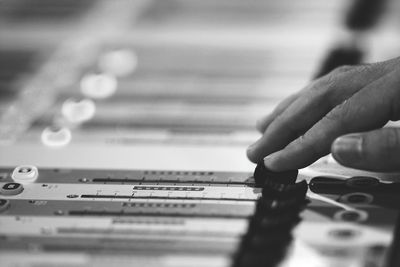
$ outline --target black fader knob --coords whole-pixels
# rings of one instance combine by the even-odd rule
[[[281,172],[275,172],[270,170],[266,168],[263,161],[260,161],[257,165],[254,172],[254,179],[257,187],[258,186],[263,186],[266,180],[280,184],[291,184],[295,183],[298,174],[298,170],[292,170]]]
[[[267,180],[264,185],[262,191],[262,196],[265,198],[271,198],[279,200],[281,200],[298,199],[299,201],[306,198],[305,197],[308,189],[308,185],[306,181],[304,180],[300,182],[291,184],[279,184],[272,182],[269,180]]]

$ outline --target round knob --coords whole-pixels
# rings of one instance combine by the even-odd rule
[[[291,184],[295,182],[297,178],[298,172],[298,170],[292,170],[281,172],[275,172],[270,170],[266,168],[263,161],[262,161],[257,164],[257,165],[255,169],[253,177],[254,177],[256,185],[259,186],[263,186],[266,181],[270,181],[279,184]]]
[[[16,182],[23,183],[28,183],[33,182],[37,179],[39,174],[38,171],[37,167],[30,165],[23,165],[15,168],[12,174],[12,179]]]
[[[5,183],[0,190],[0,194],[5,195],[10,195],[8,196],[20,194],[23,190],[23,188],[22,184],[16,183]]]

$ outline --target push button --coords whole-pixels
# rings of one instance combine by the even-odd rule
[[[22,184],[18,183],[5,183],[0,190],[0,193],[3,195],[15,195],[19,194],[23,191],[23,187]]]
[[[138,57],[136,53],[132,50],[124,49],[117,49],[119,50],[110,51],[101,56],[99,60],[99,67],[101,71],[112,74],[118,77],[124,77],[129,75],[133,73],[137,67],[138,63]]]
[[[104,74],[89,74],[83,77],[80,84],[82,93],[86,96],[90,98],[99,99],[103,99],[107,98],[111,96],[116,92],[117,88],[117,82],[116,78],[112,75],[103,73]]]
[[[65,127],[61,127],[51,126],[50,127],[46,127],[43,131],[41,135],[41,140],[44,145],[50,147],[59,147],[67,145],[71,142],[72,137],[71,130]]]
[[[63,103],[61,111],[64,117],[65,118],[70,122],[75,124],[79,124],[89,120],[93,118],[95,114],[96,110],[96,106],[93,100],[89,99],[84,99],[78,100],[72,99],[68,99]]]
[[[30,165],[22,165],[24,166],[19,166],[15,168],[12,174],[12,179],[16,182],[23,183],[27,183],[34,182],[38,177],[38,171],[37,167]]]

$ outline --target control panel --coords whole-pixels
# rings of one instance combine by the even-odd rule
[[[273,173],[260,164],[253,173],[186,171],[54,169],[44,169],[29,165],[0,169],[0,266],[52,266],[56,265],[77,266],[285,266],[310,266],[321,267],[386,266],[394,240],[400,200],[400,184],[383,182],[379,178],[361,176],[344,178],[322,177],[299,178],[297,170],[283,173]]]

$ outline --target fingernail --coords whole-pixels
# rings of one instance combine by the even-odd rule
[[[272,169],[273,163],[275,157],[274,156],[275,153],[269,155],[265,157],[264,156],[263,162],[264,160],[264,164],[267,168]]]
[[[332,151],[335,158],[342,162],[353,162],[358,161],[361,159],[362,151],[362,141],[363,143],[362,135],[358,134],[349,134],[340,137],[336,139],[332,145]]]

